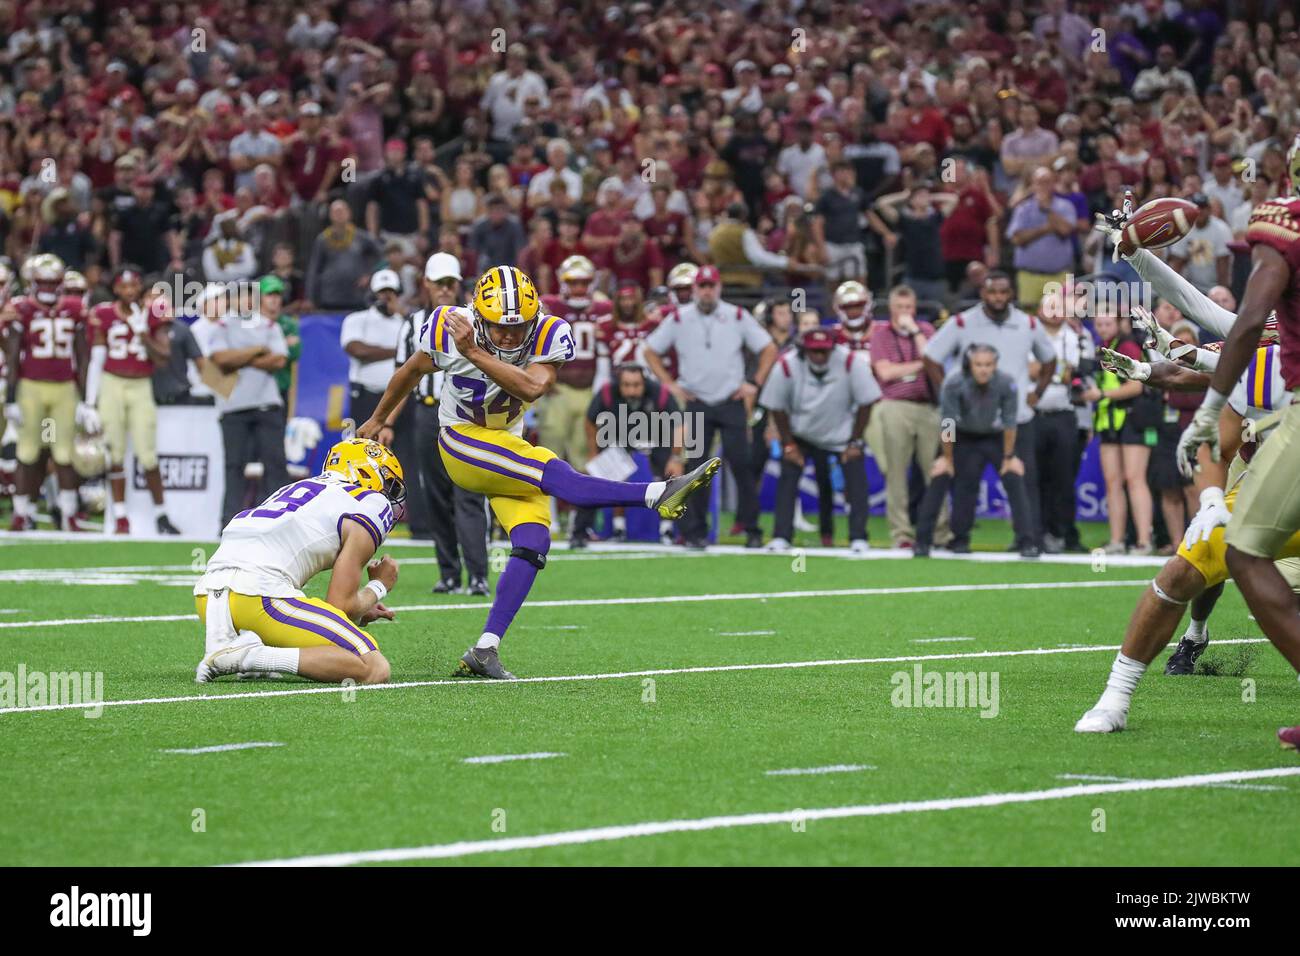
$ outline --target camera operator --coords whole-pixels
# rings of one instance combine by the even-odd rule
[[[629,444],[616,446],[641,452],[647,456],[655,481],[679,477],[683,472],[683,430],[679,424],[681,407],[668,389],[648,374],[644,367],[634,362],[625,362],[615,367],[613,377],[596,390],[586,412],[585,428],[589,461],[613,444],[600,441],[602,430],[617,434],[622,422],[629,426]],[[579,508],[574,516],[573,544],[584,548],[594,519],[594,509]],[[622,508],[615,509],[613,520],[614,539],[626,539],[626,521]],[[661,543],[673,543],[671,519],[660,519]],[[669,445],[652,440],[663,437],[662,424],[672,421]],[[635,442],[638,419],[649,426],[642,431],[646,442]]]
[[[1097,366],[1094,341],[1086,331],[1067,320],[1076,314],[1062,294],[1044,296],[1039,309],[1039,317],[1056,356],[1055,370],[1036,408],[1038,423],[1035,436],[1035,450],[1038,463],[1038,489],[1041,506],[1041,539],[1038,546],[1048,554],[1083,551],[1075,521],[1075,480],[1081,455],[1078,409],[1086,404],[1082,398],[1086,383]]]

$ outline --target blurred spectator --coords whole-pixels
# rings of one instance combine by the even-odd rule
[[[287,415],[291,412],[293,384],[296,378],[295,367],[301,356],[302,350],[298,317],[284,311],[286,288],[284,282],[275,274],[268,274],[259,280],[259,312],[265,319],[278,325],[284,337],[286,348],[286,364],[274,372],[277,387]]]
[[[499,194],[488,195],[485,201],[486,214],[476,222],[470,230],[468,248],[485,264],[514,266],[519,254],[526,243],[525,233],[519,219],[510,213],[506,200]]]
[[[251,109],[243,115],[244,130],[230,140],[229,149],[229,163],[235,174],[234,183],[236,188],[253,186],[253,169],[262,163],[279,166],[283,148],[280,138],[265,128],[265,118],[260,109]]]
[[[350,360],[349,367],[350,398],[349,417],[355,422],[365,422],[372,416],[396,367],[395,359],[403,318],[398,308],[402,290],[401,281],[397,273],[389,269],[380,269],[370,278],[369,289],[374,301],[368,308],[347,315],[343,322],[340,335],[340,344]]]
[[[1233,169],[1231,159],[1226,153],[1215,154],[1211,169],[1212,176],[1203,186],[1204,194],[1212,200],[1217,199],[1221,206],[1224,220],[1231,223],[1238,207],[1246,202],[1245,192]]]
[[[983,284],[980,304],[949,318],[927,344],[923,359],[934,392],[940,392],[944,382],[944,363],[962,357],[972,345],[992,345],[997,351],[997,371],[1010,376],[1015,385],[1017,412],[1014,428],[1016,444],[1014,451],[1021,464],[1028,502],[1025,522],[1018,526],[1016,547],[1036,546],[1038,475],[1036,453],[1035,408],[1055,372],[1055,353],[1039,321],[1012,305],[1011,283],[1004,272],[989,272]],[[1036,381],[1031,381],[1030,363],[1035,360],[1039,363]],[[957,536],[957,526],[954,518],[953,533]],[[1027,540],[1021,536],[1026,533],[1031,537]]]
[[[1152,494],[1147,482],[1147,471],[1151,448],[1155,443],[1154,430],[1134,418],[1135,400],[1143,394],[1144,386],[1140,381],[1122,381],[1112,372],[1100,368],[1095,374],[1095,385],[1083,391],[1082,399],[1095,404],[1094,427],[1100,442],[1100,456],[1105,483],[1110,539],[1105,548],[1106,553],[1125,553],[1126,524],[1130,514],[1137,537],[1136,554],[1152,554],[1151,540],[1153,516]],[[1094,327],[1102,346],[1142,361],[1142,350],[1132,339],[1121,335],[1117,317],[1109,311],[1101,311],[1094,317]]]
[[[1053,159],[1059,146],[1057,134],[1040,126],[1040,112],[1037,106],[1029,102],[1022,102],[1018,110],[1018,127],[1003,138],[1000,153],[1002,169],[1008,177],[1021,178],[1039,167],[1046,166]]]
[[[42,202],[42,216],[46,224],[40,235],[40,239],[37,247],[40,252],[56,254],[70,270],[82,271],[92,261],[97,245],[89,227],[89,216],[77,213],[69,190],[63,187],[57,187],[48,194]]]
[[[258,263],[252,245],[244,240],[238,221],[231,216],[220,221],[218,226],[219,236],[207,244],[202,256],[202,266],[205,279],[211,282],[228,282],[249,279],[257,272]]]
[[[548,101],[546,84],[539,74],[527,68],[527,48],[521,43],[516,42],[509,45],[506,52],[506,69],[492,75],[479,104],[491,121],[491,138],[504,142],[510,139],[517,123],[524,118],[524,103],[527,98],[536,97],[544,106]]]
[[[622,282],[631,282],[643,289],[654,288],[663,284],[665,271],[663,257],[658,245],[647,238],[645,230],[640,221],[629,215],[621,220],[618,241],[606,250],[599,264],[609,278],[607,284],[612,288],[617,288]]]
[[[970,532],[985,466],[990,464],[998,471],[1010,507],[1016,545],[1022,557],[1037,558],[1040,550],[1032,543],[1033,533],[1024,488],[1025,465],[1014,452],[1019,440],[1015,421],[1019,390],[1015,377],[998,369],[999,350],[988,344],[973,344],[963,351],[960,365],[942,382],[939,414],[950,424],[941,437],[942,454],[932,462],[929,485],[919,512],[914,557],[929,557],[936,521],[948,491],[952,489],[951,548],[954,553],[970,553]]]
[[[911,287],[920,299],[941,303],[945,301],[948,293],[945,264],[934,251],[941,248],[944,218],[957,206],[958,198],[954,193],[932,193],[930,183],[921,183],[912,189],[879,197],[869,217],[873,228],[882,235],[887,249],[894,250],[902,240],[903,283]]]
[[[134,178],[131,204],[118,204],[118,212],[113,219],[108,248],[110,266],[115,269],[124,262],[138,263],[144,275],[159,273],[169,266],[178,270],[183,268],[180,238],[174,228],[175,223],[171,209],[156,197],[154,183],[149,177],[142,175]]]
[[[408,254],[415,254],[420,248],[420,239],[429,235],[430,219],[429,203],[425,197],[423,173],[413,164],[407,161],[406,144],[401,140],[390,140],[384,148],[385,166],[371,182],[366,207],[366,225],[369,232],[385,243],[394,240],[400,241]]]
[[[1211,214],[1209,198],[1203,193],[1196,193],[1189,198],[1197,207],[1196,220],[1187,235],[1168,248],[1169,266],[1182,275],[1202,292],[1206,292],[1215,285],[1229,285],[1231,277],[1231,253],[1229,245],[1233,238],[1231,230],[1223,220]]]
[[[857,174],[853,162],[841,160],[831,166],[833,180],[830,188],[821,194],[814,207],[813,231],[817,245],[823,249],[827,280],[852,279],[866,280],[866,260],[863,245],[863,220],[867,206],[865,193],[857,184]]]
[[[1077,220],[1075,208],[1069,201],[1054,194],[1054,176],[1048,168],[1040,166],[1031,173],[1031,194],[1014,206],[1005,233],[1015,247],[1014,258],[1017,281],[1017,301],[1023,308],[1036,309],[1049,283],[1064,283],[1067,272],[1074,266],[1075,252],[1074,236]]]
[[[831,331],[817,328],[800,335],[797,348],[780,355],[761,393],[760,402],[770,411],[782,445],[781,473],[777,488],[773,537],[768,546],[772,550],[787,550],[793,538],[795,502],[806,460],[813,461],[821,501],[819,529],[824,546],[832,543],[833,528],[831,464],[831,455],[838,456],[849,510],[849,545],[855,553],[868,550],[867,520],[869,508],[863,435],[873,406],[882,396],[866,358],[837,343]]]
[[[329,205],[329,224],[314,241],[306,276],[307,298],[319,308],[337,311],[364,307],[366,286],[370,272],[380,256],[380,247],[371,235],[353,224],[351,210],[346,201],[339,199]]]
[[[870,338],[870,357],[872,369],[883,395],[875,411],[882,434],[887,516],[892,547],[912,547],[915,541],[915,531],[909,513],[909,471],[915,461],[920,468],[925,484],[929,482],[930,467],[939,451],[940,423],[937,405],[924,365],[923,353],[935,330],[931,323],[916,319],[917,295],[911,288],[903,284],[890,292],[888,321],[873,322]],[[945,527],[938,532],[940,540],[946,542],[948,536]]]
[[[815,188],[816,177],[827,165],[825,149],[814,140],[812,123],[804,118],[795,123],[795,141],[780,151],[775,167],[794,193],[804,199],[808,199]]]
[[[699,441],[698,452],[685,466],[688,471],[708,454],[715,437],[721,432],[723,455],[735,475],[746,474],[749,452],[746,401],[755,399],[776,357],[776,346],[749,312],[721,299],[721,280],[717,267],[705,265],[696,274],[693,302],[677,308],[671,318],[663,322],[647,337],[644,355],[652,374],[667,386],[694,422],[698,418],[703,433],[691,437]],[[758,525],[757,489],[751,481],[737,481],[737,521],[745,530],[747,547],[761,547],[762,535]],[[707,534],[707,502],[697,501],[680,523],[688,547],[704,548]],[[747,348],[758,354],[758,368],[752,381],[745,381],[743,350]],[[661,357],[671,349],[676,349],[678,378],[670,376]]]
[[[216,400],[223,437],[225,469],[224,505],[221,519],[222,527],[244,508],[247,488],[245,470],[250,463],[259,462],[262,469],[254,499],[260,501],[288,483],[284,446],[285,411],[273,373],[286,365],[287,347],[280,326],[255,313],[234,318],[215,327],[207,344],[206,357],[223,373],[236,376],[229,396],[218,393]]]

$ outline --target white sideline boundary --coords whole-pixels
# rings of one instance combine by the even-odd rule
[[[868,658],[828,659],[788,662],[718,665],[519,678],[512,681],[449,679],[362,685],[348,687],[329,685],[278,690],[104,701],[0,708],[0,715],[109,707],[143,706],[174,703],[209,702],[309,695],[383,691],[441,686],[506,688],[513,686],[544,683],[565,683],[706,673],[716,673],[955,660],[1104,652],[1115,653],[1116,644],[1063,648],[1044,648]],[[1215,639],[1215,646],[1266,643],[1267,638]]]
[[[763,601],[777,599],[890,596],[897,595],[997,591],[1042,590],[1147,586],[1149,582],[1144,578],[1053,582],[986,583],[978,584],[864,588],[818,589],[710,594],[527,601],[526,609],[685,603],[743,600]],[[197,613],[168,615],[106,616],[18,621],[0,621],[0,630],[92,624],[103,625],[122,623],[198,621]],[[484,611],[488,606],[487,602],[480,600],[475,602],[399,605],[391,606],[395,612],[436,612],[466,610]]]
[[[617,841],[637,837],[813,821],[949,811],[1042,802],[1106,794],[1183,789],[1249,780],[1270,779],[1300,775],[1300,766],[1236,771],[1078,785],[1036,791],[996,793],[964,797],[733,815],[639,823],[554,832],[529,836],[438,844],[419,847],[381,849],[253,861],[233,865],[268,867],[345,866],[363,863],[385,863],[458,858],[481,854]]]

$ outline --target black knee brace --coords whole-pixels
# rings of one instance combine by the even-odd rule
[[[510,556],[522,558],[539,570],[544,569],[548,560],[544,553],[529,548],[518,546],[514,546],[510,552]]]

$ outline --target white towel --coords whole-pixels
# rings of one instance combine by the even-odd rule
[[[206,639],[205,656],[237,639],[238,635],[232,620],[229,604],[230,588],[208,590],[206,610]]]

